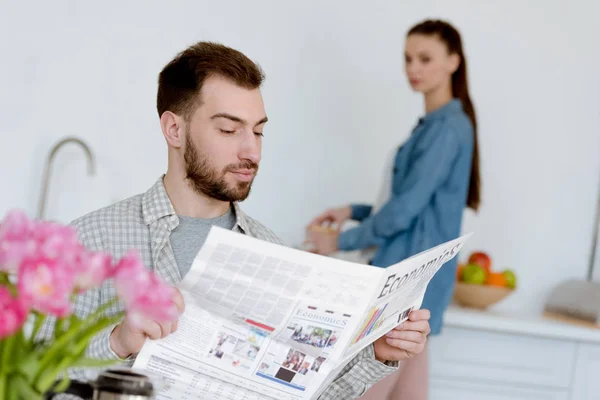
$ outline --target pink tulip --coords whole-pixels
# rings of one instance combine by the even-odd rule
[[[177,311],[172,301],[174,289],[164,283],[161,279],[145,267],[137,252],[130,252],[113,267],[110,255],[105,253],[88,251],[78,240],[76,230],[72,227],[50,222],[29,220],[25,214],[19,211],[13,211],[8,214],[0,226],[0,271],[17,272],[19,293],[26,306],[33,308],[40,312],[63,317],[71,313],[70,298],[74,292],[79,293],[101,285],[106,279],[113,277],[119,298],[125,305],[129,316],[134,320],[145,318],[161,321],[173,320],[177,315]]]
[[[34,222],[28,219],[24,212],[16,210],[8,213],[0,225],[0,272],[16,273],[20,263],[25,257],[34,253],[36,249],[36,243],[33,237]]]
[[[177,316],[177,310],[172,300],[174,295],[174,288],[166,284],[152,271],[146,268],[140,258],[137,252],[130,252],[122,258],[116,266],[114,275],[116,291],[119,298],[125,306],[128,316],[134,324],[140,324],[143,318],[161,322],[174,320]]]
[[[49,258],[28,258],[23,261],[18,272],[18,281],[17,285],[19,293],[27,305],[43,313],[64,317],[71,313],[70,297],[73,292],[75,275],[72,268],[62,260],[58,259],[50,259]]]
[[[24,212],[20,210],[13,210],[8,213],[0,225],[0,240],[8,239],[11,240],[21,238],[31,234],[34,226],[34,222],[30,220]]]
[[[24,303],[18,299],[14,298],[11,293],[7,288],[0,286],[0,340],[17,332],[23,325],[28,315],[28,311]]]
[[[48,222],[38,222],[34,228],[33,235],[38,247],[38,255],[47,258],[53,259],[60,258],[67,262],[72,263],[76,261],[77,257],[83,249],[78,240],[77,233],[74,227],[61,225],[56,223]]]
[[[99,287],[105,279],[109,278],[113,274],[112,260],[110,254],[99,252],[90,252],[82,249],[78,255],[73,273],[75,274],[74,281],[74,285],[78,293],[82,293],[92,288]]]

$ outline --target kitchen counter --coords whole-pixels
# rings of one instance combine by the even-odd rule
[[[445,315],[445,326],[497,332],[513,333],[532,336],[559,339],[565,339],[591,343],[600,343],[600,329],[580,326],[563,322],[556,321],[539,315],[521,315],[495,311],[491,310],[487,311],[483,311],[461,307],[456,305],[451,305],[448,309]]]
[[[452,305],[445,314],[445,328],[442,335],[433,337],[430,342],[430,400],[498,400],[502,399],[521,400],[541,399],[548,400],[597,400],[600,392],[600,381],[595,377],[600,369],[600,329],[561,322],[539,315],[529,315],[525,312],[502,311],[493,307],[486,312]]]

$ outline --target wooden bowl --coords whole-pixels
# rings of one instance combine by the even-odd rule
[[[458,304],[467,307],[479,309],[485,309],[494,304],[502,300],[514,291],[514,289],[504,287],[472,284],[461,282],[456,282],[454,293],[454,298]]]

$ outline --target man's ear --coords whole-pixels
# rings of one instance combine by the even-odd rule
[[[161,115],[160,120],[161,128],[164,136],[169,146],[175,148],[181,148],[185,139],[184,137],[185,123],[182,117],[175,114],[170,111],[166,111]]]

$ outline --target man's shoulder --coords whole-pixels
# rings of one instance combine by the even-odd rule
[[[249,236],[269,242],[279,244],[284,244],[281,240],[272,230],[268,228],[257,220],[245,214],[243,216],[249,232],[246,232]]]
[[[142,203],[142,198],[143,194],[138,194],[113,204],[88,213],[70,222],[77,230],[84,240],[87,237],[101,236],[111,231],[133,225],[139,224],[143,224]]]

